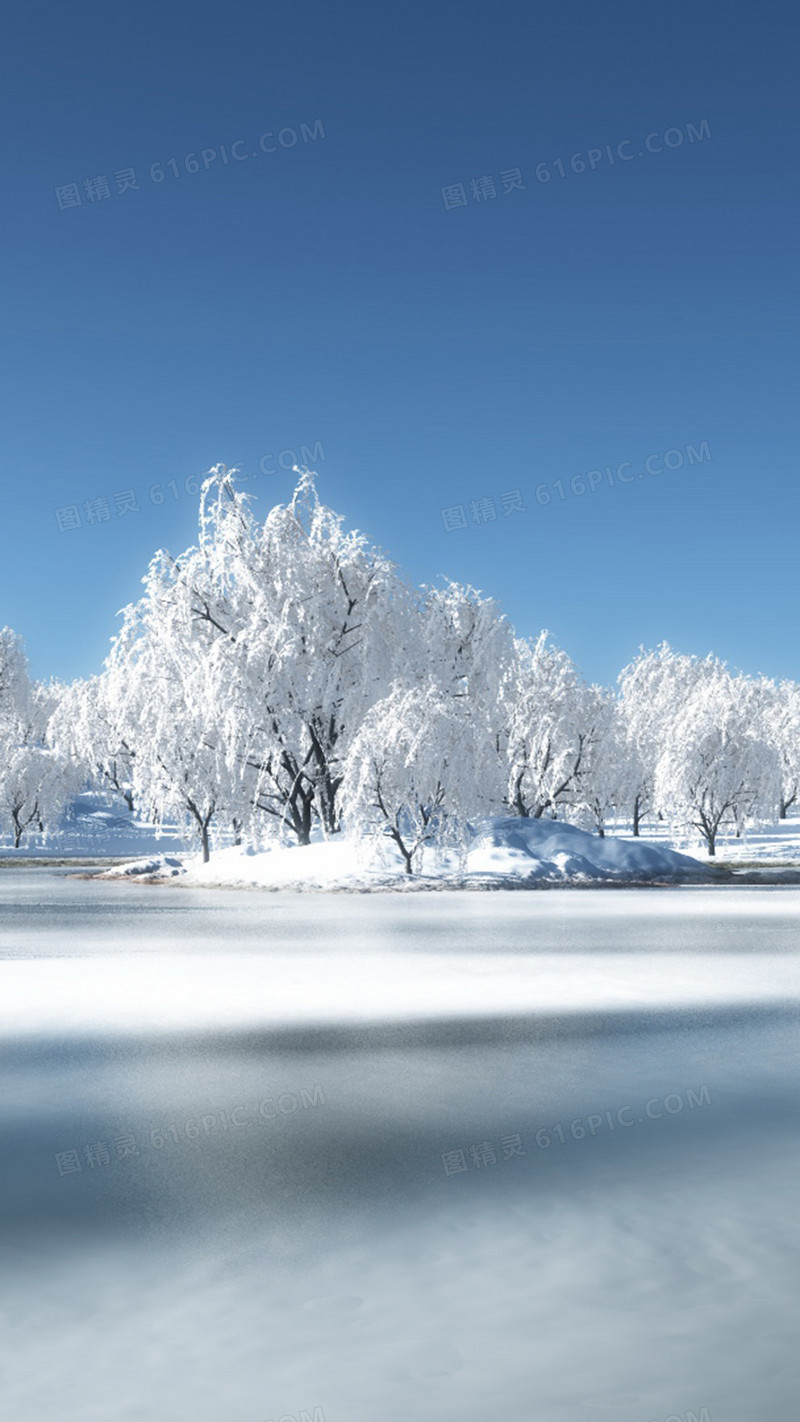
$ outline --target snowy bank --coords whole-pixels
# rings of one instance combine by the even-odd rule
[[[594,835],[566,823],[513,817],[489,819],[478,827],[462,860],[454,851],[428,849],[422,853],[419,875],[407,876],[384,842],[357,843],[341,835],[306,846],[278,847],[259,852],[241,846],[214,852],[208,865],[197,856],[153,856],[107,870],[102,877],[153,882],[171,881],[194,885],[330,890],[480,888],[616,883],[680,882],[689,879],[708,879],[711,871],[699,861],[657,844]]]

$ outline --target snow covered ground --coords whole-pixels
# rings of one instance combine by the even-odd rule
[[[716,866],[779,868],[791,865],[800,871],[800,815],[749,830],[740,840],[729,834],[719,836],[716,859],[710,859],[702,842],[696,837],[677,838],[656,821],[644,823],[640,838],[633,839],[629,821],[612,823],[604,840],[558,820],[492,819],[478,830],[465,857],[453,851],[425,850],[415,876],[406,876],[391,843],[356,844],[340,835],[330,840],[319,838],[307,848],[288,846],[261,852],[232,846],[215,849],[208,865],[203,865],[190,827],[152,825],[129,812],[119,797],[88,792],[76,798],[65,813],[56,836],[28,836],[16,852],[8,837],[0,837],[0,862],[51,858],[125,861],[108,873],[138,879],[173,879],[192,884],[288,888],[363,889],[393,887],[413,891],[444,887],[489,887],[577,883],[649,882],[694,876]]]
[[[454,851],[424,850],[418,875],[405,875],[400,859],[386,843],[357,844],[343,836],[320,840],[306,847],[281,847],[259,852],[235,846],[212,854],[209,864],[202,864],[199,855],[153,855],[106,871],[106,876],[147,879],[178,879],[189,884],[250,886],[270,889],[293,888],[361,889],[394,887],[413,890],[441,887],[515,887],[527,884],[649,883],[707,877],[706,866],[663,845],[610,837],[601,838],[562,822],[516,818],[492,818],[479,827],[463,857]]]
[[[0,858],[14,859],[89,858],[124,858],[131,855],[160,854],[178,849],[189,851],[193,843],[191,833],[172,826],[158,827],[130,813],[121,797],[89,791],[76,797],[64,812],[57,833],[49,835],[27,834],[18,850],[14,850],[10,835],[0,835]]]
[[[739,840],[732,834],[720,834],[717,841],[716,862],[724,864],[795,865],[800,866],[800,815],[795,815],[783,821],[749,828]],[[642,827],[642,837],[647,843],[655,845],[669,845],[702,861],[709,862],[706,848],[700,838],[688,836],[678,839],[657,822],[649,822]],[[628,824],[615,827],[615,833],[628,833],[630,828]]]

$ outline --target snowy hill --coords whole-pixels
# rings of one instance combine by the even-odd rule
[[[477,833],[467,857],[467,868],[470,875],[552,880],[634,880],[638,882],[668,878],[680,878],[706,872],[698,861],[669,849],[644,843],[640,840],[626,840],[590,834],[572,825],[545,819],[524,819],[515,817],[489,820]]]

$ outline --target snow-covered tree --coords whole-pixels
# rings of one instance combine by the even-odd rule
[[[123,611],[123,626],[115,640],[106,665],[101,696],[121,743],[129,749],[132,793],[159,824],[177,817],[189,819],[199,834],[204,862],[209,858],[211,829],[217,815],[232,819],[230,779],[221,725],[229,687],[223,647],[211,645],[188,615],[184,600],[174,597],[173,563],[168,554],[158,553],[149,566],[143,598]]]
[[[705,658],[676,653],[666,642],[647,652],[642,647],[639,654],[618,676],[620,708],[626,737],[630,748],[632,769],[639,768],[632,785],[630,802],[634,837],[639,835],[641,822],[653,809],[662,815],[668,813],[669,805],[655,804],[655,771],[674,720],[700,682],[714,677],[721,664],[712,655]]]
[[[31,694],[31,683],[21,638],[8,627],[3,627],[0,631],[0,728],[9,724],[27,709]]]
[[[539,818],[547,811],[556,812],[560,805],[580,802],[580,781],[591,742],[594,704],[592,695],[567,653],[548,642],[548,632],[542,632],[534,641],[516,640],[514,660],[506,672],[500,693],[505,713],[508,768],[507,805],[519,816]]]
[[[94,676],[84,680],[78,680],[65,688],[49,724],[48,739],[54,747],[84,767],[87,783],[113,791],[122,797],[131,812],[133,811],[132,768],[133,750],[115,719],[108,677]]]
[[[656,797],[677,827],[690,825],[702,835],[710,856],[715,856],[717,835],[725,822],[740,826],[757,815],[773,815],[780,797],[780,763],[778,752],[753,725],[748,710],[746,688],[719,663],[700,677],[675,713],[667,731],[655,775]]]
[[[480,765],[486,750],[465,707],[431,681],[425,685],[409,687],[398,684],[367,713],[349,750],[343,786],[344,815],[347,827],[356,837],[378,833],[390,838],[401,855],[406,873],[412,874],[418,853],[426,844],[459,844],[469,815],[481,812]]]
[[[395,674],[406,663],[413,640],[411,596],[389,560],[356,531],[345,531],[342,518],[320,502],[312,473],[298,470],[298,483],[290,503],[273,507],[260,524],[228,471],[220,465],[203,484],[199,545],[173,563],[175,594],[184,598],[190,618],[209,640],[225,646],[234,716],[228,719],[230,758],[238,765],[242,784],[249,786],[248,804],[307,844],[315,814],[329,833],[339,824],[338,794],[348,747],[369,707],[386,694]]]
[[[760,678],[752,687],[753,719],[759,722],[764,733],[778,751],[781,764],[781,786],[778,813],[780,819],[785,819],[790,808],[798,803],[800,795],[800,685],[786,679],[777,684],[765,678]]]
[[[70,759],[47,744],[48,725],[59,695],[59,687],[29,682],[24,655],[20,662],[17,649],[14,653],[14,679],[5,681],[9,695],[4,697],[3,719],[0,723],[0,824],[8,825],[16,849],[20,846],[23,836],[32,829],[39,833],[52,832],[56,829],[66,803],[80,788],[80,773]]]
[[[475,805],[479,802],[497,812],[502,810],[507,780],[507,709],[501,700],[501,689],[516,657],[513,630],[493,599],[485,597],[470,586],[448,581],[444,586],[424,589],[420,610],[420,625],[400,674],[407,685],[430,683],[455,702],[461,717],[470,719],[476,740],[483,748],[481,764],[476,770]]]
[[[638,789],[641,779],[641,768],[635,752],[629,742],[619,703],[614,694],[598,686],[588,688],[585,747],[579,780],[579,811],[584,810],[600,836],[604,836],[608,818],[613,814],[622,815]]]

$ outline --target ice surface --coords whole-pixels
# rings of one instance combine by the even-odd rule
[[[800,1232],[795,1201],[800,1163],[799,892],[698,886],[593,893],[275,894],[102,882],[6,868],[0,876],[0,990],[4,1091],[0,1103],[0,1307],[7,1332],[2,1387],[5,1415],[17,1422],[158,1422],[323,1417],[325,1422],[482,1422],[501,1413],[535,1422],[649,1422],[706,1411],[713,1422],[796,1422],[799,1371],[793,1325]],[[55,1153],[76,1150],[82,1169],[60,1176]],[[462,1150],[466,1168],[446,1176],[442,1154]],[[106,1142],[110,1159],[90,1168],[85,1147]],[[489,1143],[496,1160],[475,1166],[472,1144]],[[506,1159],[501,1141],[517,1132],[525,1150]],[[136,1154],[117,1159],[118,1138],[134,1137]]]

